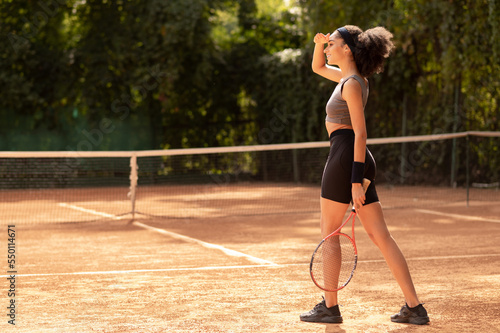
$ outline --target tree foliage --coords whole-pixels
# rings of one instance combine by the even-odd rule
[[[366,113],[370,137],[425,134],[469,130],[499,130],[499,43],[500,4],[495,0],[432,1],[406,0],[368,2],[359,0],[293,1],[287,8],[281,1],[249,0],[114,0],[56,0],[24,1],[2,0],[0,6],[0,79],[1,150],[88,150],[149,149],[311,141],[327,139],[323,124],[325,102],[335,86],[311,72],[312,36],[317,32],[329,32],[344,24],[355,24],[365,29],[381,24],[394,33],[397,49],[387,64],[385,72],[370,79],[371,94]]]

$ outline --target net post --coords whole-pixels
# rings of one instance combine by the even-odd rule
[[[459,118],[458,118],[460,106],[459,104],[460,96],[461,83],[461,79],[460,74],[455,84],[454,103],[453,126],[453,133],[457,133],[458,125]],[[457,146],[457,138],[452,138],[452,151],[451,174],[451,181],[450,181],[452,188],[456,188],[456,174]]]
[[[293,149],[292,152],[293,174],[293,178],[295,183],[299,183],[300,179],[299,164],[298,162],[297,151],[296,149]]]
[[[130,166],[131,170],[130,175],[130,190],[128,194],[129,197],[131,201],[131,209],[132,219],[135,219],[135,204],[136,192],[138,176],[137,169],[138,171],[137,160],[137,155],[133,153],[130,159]]]
[[[293,178],[295,183],[299,183],[300,179],[299,165],[298,160],[298,153],[297,149],[293,149],[292,152],[293,175]],[[296,143],[296,136],[295,127],[292,127],[292,142],[295,143]]]
[[[457,138],[453,138],[452,141],[452,145],[451,168],[451,175],[450,184],[452,188],[456,188],[456,179],[455,175],[456,171],[456,166],[457,155],[456,151],[457,143]]]
[[[469,139],[469,135],[467,132],[466,139],[466,207],[469,207],[469,187],[470,189],[469,182],[470,182],[469,175],[469,166],[470,162],[469,153],[470,148],[469,147],[470,143]]]
[[[406,152],[406,144],[404,141],[401,146],[400,159],[400,178],[399,180],[400,184],[403,184],[406,177],[405,171],[406,167],[406,158],[405,160]],[[403,103],[402,124],[402,136],[406,136],[407,134],[406,126],[407,120],[407,96],[408,95],[404,94],[403,99]]]

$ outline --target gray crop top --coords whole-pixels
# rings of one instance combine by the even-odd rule
[[[362,88],[363,107],[365,107],[367,100],[369,92],[369,87],[362,78],[357,75],[352,75],[343,80],[338,83],[331,96],[326,106],[326,121],[328,122],[340,124],[351,125],[350,114],[348,108],[347,103],[342,97],[342,93],[343,85],[351,78],[356,79],[360,84]]]

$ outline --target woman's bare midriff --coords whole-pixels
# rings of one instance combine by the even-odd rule
[[[329,136],[331,135],[331,133],[337,130],[342,129],[353,129],[353,127],[349,125],[339,124],[329,122],[325,121],[325,125]]]

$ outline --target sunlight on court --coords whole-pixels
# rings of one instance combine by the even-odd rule
[[[22,292],[18,299],[22,306],[19,329],[29,331],[35,326],[49,330],[59,327],[82,330],[126,331],[147,316],[151,332],[203,331],[330,332],[358,330],[363,332],[396,331],[402,328],[387,319],[402,306],[402,296],[383,258],[360,226],[356,227],[359,256],[359,264],[352,281],[341,293],[345,323],[340,325],[305,324],[298,320],[298,315],[317,303],[322,293],[312,283],[308,270],[310,257],[319,239],[319,213],[275,214],[209,218],[170,219],[141,217],[139,221],[121,220],[111,212],[117,211],[115,204],[99,205],[95,197],[88,201],[76,200],[51,204],[56,209],[64,210],[65,217],[77,216],[80,221],[99,219],[98,221],[80,224],[34,224],[22,226],[19,279]],[[498,272],[489,264],[500,257],[496,240],[500,235],[500,224],[480,216],[463,214],[459,209],[449,213],[435,205],[432,209],[386,210],[388,226],[405,253],[417,287],[429,309],[432,323],[424,329],[431,332],[454,331],[473,328],[473,323],[466,320],[449,321],[464,309],[450,306],[450,302],[464,304],[472,296],[482,312],[472,311],[464,316],[480,317],[495,323],[495,310],[487,307],[499,297]],[[475,246],[472,253],[459,244],[485,233],[492,236]],[[474,203],[487,217],[496,208]],[[49,306],[55,293],[58,299],[58,310]],[[443,218],[453,221],[453,229],[440,222]],[[317,192],[305,187],[303,194],[316,196]],[[147,309],[152,304],[156,305],[153,313]],[[300,195],[299,188],[294,188],[294,195]],[[482,227],[470,229],[471,223]],[[99,316],[100,321],[90,321],[95,316]],[[440,247],[433,241],[440,238]]]

